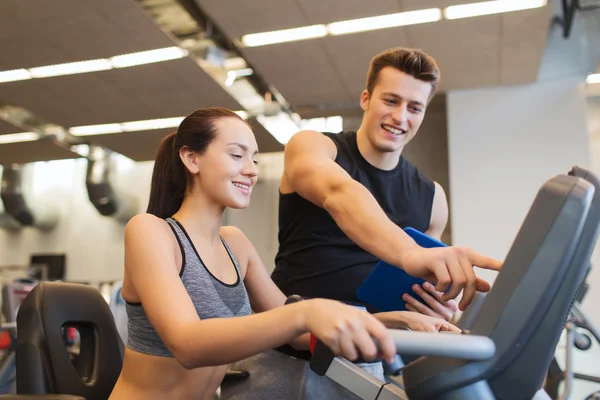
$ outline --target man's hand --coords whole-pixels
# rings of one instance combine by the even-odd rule
[[[451,300],[444,301],[442,297],[444,293],[436,291],[434,286],[430,282],[426,282],[421,286],[414,284],[412,290],[428,304],[425,305],[407,293],[403,294],[403,299],[406,303],[406,309],[410,311],[433,317],[440,318],[449,321],[458,309],[457,301]]]
[[[385,312],[372,314],[389,329],[405,329],[407,328],[414,331],[433,332],[447,331],[460,332],[461,330],[455,326],[440,318],[433,317],[413,312],[401,311],[396,311],[392,312]]]
[[[503,263],[482,255],[468,248],[462,247],[450,247],[424,248],[416,246],[403,251],[399,265],[403,269],[411,276],[422,278],[434,284],[437,291],[445,292],[442,296],[443,301],[454,299],[463,291],[463,296],[459,304],[459,309],[463,312],[471,302],[476,291],[485,292],[490,290],[489,283],[477,277],[474,272],[473,266],[497,271],[501,269]]]

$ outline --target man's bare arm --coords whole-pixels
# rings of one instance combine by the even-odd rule
[[[503,266],[501,262],[482,255],[468,248],[454,247],[424,249],[419,246],[399,227],[390,220],[370,192],[361,184],[353,179],[335,162],[336,148],[331,139],[316,131],[301,131],[292,137],[286,146],[284,172],[281,183],[282,189],[289,189],[322,208],[327,210],[345,234],[359,246],[380,259],[404,269],[408,273],[414,276],[421,277],[433,283],[438,291],[444,292],[443,301],[455,298],[465,289],[459,306],[463,311],[471,301],[476,291],[487,291],[490,287],[488,283],[476,277],[473,270],[473,265],[489,269],[498,270]]]

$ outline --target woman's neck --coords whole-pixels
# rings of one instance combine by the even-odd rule
[[[220,229],[222,224],[223,214],[225,209],[222,205],[218,205],[206,198],[195,195],[190,193],[185,196],[180,209],[172,216],[182,223],[191,236],[196,237],[200,236],[205,239],[216,242],[220,241]]]

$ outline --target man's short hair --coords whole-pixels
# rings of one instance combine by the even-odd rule
[[[432,89],[428,100],[431,100],[436,92],[440,78],[440,72],[436,62],[430,55],[419,49],[397,47],[382,52],[378,54],[372,59],[367,76],[367,92],[371,95],[376,84],[380,71],[386,67],[392,67],[417,79],[431,84]]]

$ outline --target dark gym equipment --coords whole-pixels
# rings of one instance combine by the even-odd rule
[[[79,284],[56,282],[42,282],[35,287],[21,305],[17,318],[17,326],[18,332],[16,350],[17,382],[17,394],[70,394],[80,396],[88,400],[98,400],[108,398],[120,373],[123,360],[123,344],[117,330],[109,306],[98,290],[90,286]],[[76,327],[80,335],[80,349],[76,364],[73,364],[63,341],[62,329],[65,325]]]
[[[590,266],[590,257],[597,240],[600,223],[600,185],[598,179],[587,171],[576,167],[567,175],[556,176],[542,186],[515,239],[503,267],[474,320],[470,331],[463,331],[463,335],[419,333],[412,337],[413,332],[394,332],[399,353],[430,355],[418,359],[403,368],[402,372],[405,394],[393,385],[379,381],[345,360],[335,359],[324,374],[364,399],[461,400],[476,399],[489,400],[549,399],[542,386],[576,292],[581,285]],[[443,346],[435,342],[445,340],[447,344]]]

